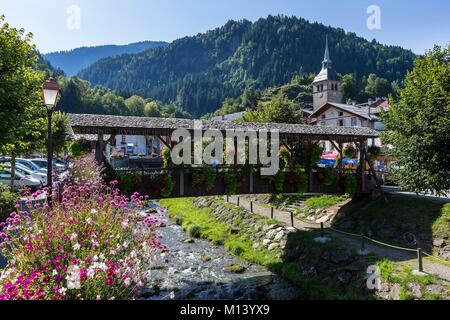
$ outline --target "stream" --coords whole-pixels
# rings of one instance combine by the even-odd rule
[[[182,228],[169,219],[167,215],[160,212],[156,215],[166,226],[160,229],[163,243],[168,246],[169,251],[152,264],[151,275],[152,280],[142,296],[146,299],[153,300],[167,300],[172,298],[176,300],[268,300],[285,300],[301,298],[299,289],[271,272],[267,268],[249,263],[241,259],[227,254],[223,246],[215,246],[207,241],[196,239],[194,243],[186,242],[189,238]],[[240,274],[227,272],[223,269],[233,264],[246,266],[246,271]]]

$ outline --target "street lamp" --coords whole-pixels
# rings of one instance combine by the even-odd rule
[[[45,81],[41,87],[41,91],[44,104],[47,111],[48,119],[48,137],[47,144],[48,142],[47,153],[47,181],[48,195],[47,200],[49,205],[51,205],[52,195],[52,187],[53,183],[52,179],[53,163],[53,154],[52,131],[52,114],[55,108],[57,103],[60,96],[60,89],[55,79],[51,77]]]

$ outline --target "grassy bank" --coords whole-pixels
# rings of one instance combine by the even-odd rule
[[[450,204],[440,201],[409,197],[400,197],[392,197],[387,204],[381,199],[372,202],[356,211],[344,216],[336,221],[336,225],[340,226],[348,231],[359,233],[370,231],[379,239],[402,245],[405,245],[401,241],[402,236],[408,233],[414,235],[421,243],[424,248],[431,249],[433,246],[433,240],[442,239],[450,239]]]
[[[250,235],[243,232],[245,226],[231,226],[218,222],[211,214],[212,208],[199,209],[193,204],[192,199],[166,199],[159,202],[168,209],[170,218],[177,222],[189,235],[211,241],[214,245],[224,245],[228,253],[239,257],[247,261],[264,266],[296,285],[304,291],[305,299],[375,299],[373,292],[366,291],[364,279],[359,278],[344,284],[339,281],[336,268],[343,271],[346,265],[359,259],[355,252],[350,252],[333,240],[323,245],[315,243],[314,238],[318,236],[318,231],[299,231],[289,234],[285,250],[271,251],[263,247],[258,249],[253,248],[254,241]],[[337,251],[345,252],[348,256],[346,261],[337,265],[326,261],[328,256]],[[242,209],[218,200],[221,206],[234,211],[238,214]],[[272,224],[276,221],[259,216],[260,221],[268,225]],[[314,274],[307,274],[312,267],[317,269]],[[366,265],[362,261],[362,272]],[[364,277],[364,271],[359,274]]]
[[[377,262],[382,280],[386,281],[392,284],[396,284],[400,286],[399,299],[402,300],[412,300],[417,299],[419,294],[421,300],[432,300],[449,299],[448,290],[450,290],[447,282],[440,280],[435,276],[430,274],[425,276],[414,275],[411,267],[400,264],[395,264],[394,262],[387,260]],[[441,293],[434,293],[427,290],[428,285],[435,285],[437,284],[441,285],[444,289],[447,288],[447,292]],[[416,295],[413,294],[411,288],[415,286]]]
[[[267,250],[266,248],[253,249],[253,241],[249,235],[239,233],[235,231],[239,229],[239,225],[232,227],[218,222],[211,214],[212,208],[207,208],[199,209],[193,204],[192,199],[166,199],[160,201],[160,204],[168,209],[170,218],[177,222],[191,237],[196,237],[211,241],[215,245],[224,245],[228,253],[238,256],[250,262],[269,267],[279,264],[281,260],[277,252]],[[275,222],[267,218],[264,223],[269,224]]]

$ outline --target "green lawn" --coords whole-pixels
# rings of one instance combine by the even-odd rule
[[[307,207],[311,209],[323,209],[328,208],[337,204],[347,199],[347,197],[343,195],[321,195],[323,196],[314,197],[307,199],[306,202]]]
[[[350,228],[346,228],[348,231],[361,232],[365,230],[372,230],[380,240],[397,240],[404,234],[409,233],[420,237],[422,241],[426,240],[428,246],[432,248],[432,241],[438,239],[446,239],[450,238],[450,203],[439,201],[403,196],[405,197],[392,197],[387,204],[381,199],[374,201],[350,214],[355,226]],[[340,219],[336,223],[339,228],[340,225]],[[389,233],[383,232],[375,232],[389,230]]]
[[[257,249],[253,249],[253,241],[247,234],[234,234],[231,227],[217,221],[211,214],[211,208],[198,209],[193,203],[191,199],[183,198],[185,199],[165,199],[160,201],[160,204],[168,209],[170,218],[174,220],[183,227],[184,230],[188,232],[194,228],[199,230],[199,237],[210,241],[216,245],[224,245],[228,253],[235,255],[250,262],[265,266],[271,266],[280,263],[280,259],[275,251],[270,251],[264,248]],[[264,219],[267,224],[274,222],[269,219]],[[233,208],[238,211],[241,208]],[[239,224],[233,227],[239,228]],[[226,205],[231,207],[233,205]]]

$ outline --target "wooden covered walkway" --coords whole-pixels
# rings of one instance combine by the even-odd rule
[[[225,136],[227,132],[231,130],[248,132],[253,131],[259,137],[261,133],[267,134],[276,129],[279,134],[280,144],[285,147],[291,155],[291,159],[295,158],[296,153],[301,151],[307,154],[314,146],[324,141],[330,141],[335,148],[342,156],[344,144],[353,143],[359,151],[360,164],[369,162],[366,156],[367,140],[380,137],[378,132],[370,128],[356,127],[330,127],[294,124],[256,123],[241,123],[226,121],[198,120],[185,119],[157,118],[78,114],[69,114],[69,120],[74,135],[93,135],[97,137],[97,159],[101,162],[105,144],[109,142],[114,144],[114,140],[117,135],[142,135],[158,137],[170,150],[176,145],[171,139],[172,133],[178,129],[186,129],[193,137],[195,130],[210,131],[219,131]],[[224,194],[224,189],[216,185],[209,193],[201,190],[196,192],[189,188],[192,178],[186,178],[183,170],[172,168],[173,173],[176,177],[176,186],[171,196],[216,195]],[[250,176],[247,180],[248,187],[240,193],[265,193],[273,190],[267,185],[269,179],[255,178],[255,170],[249,169]],[[360,171],[362,177],[360,181],[360,190],[364,192],[368,189],[365,165],[360,165]],[[310,191],[314,190],[316,179],[310,176]],[[107,136],[109,140],[104,141]],[[293,168],[296,163],[292,163]]]

